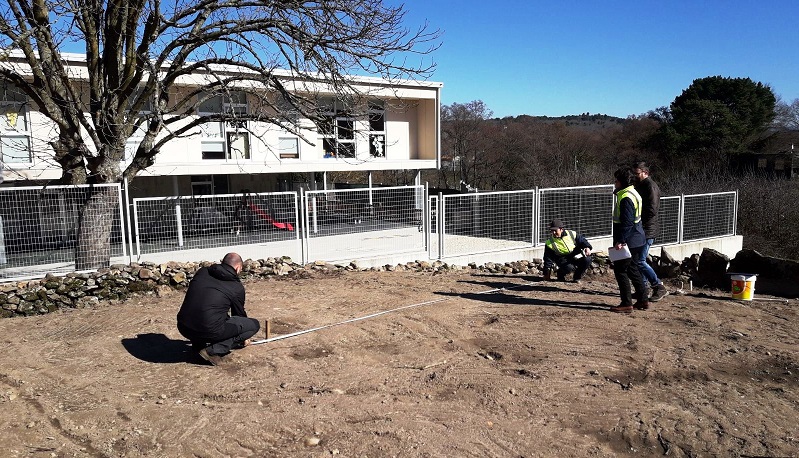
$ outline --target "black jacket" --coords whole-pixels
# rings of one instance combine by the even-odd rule
[[[244,307],[245,301],[245,290],[234,268],[225,264],[216,264],[209,267],[200,268],[191,281],[182,305],[177,315],[178,323],[196,332],[213,334],[221,331],[229,315],[247,317]]]
[[[655,239],[659,233],[659,223],[658,214],[659,210],[661,193],[658,185],[649,176],[635,185],[636,190],[642,198],[642,225],[647,239]]]

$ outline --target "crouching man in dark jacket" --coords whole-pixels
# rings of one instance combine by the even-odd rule
[[[550,227],[551,236],[546,241],[544,253],[544,263],[543,270],[545,279],[550,280],[553,268],[557,268],[557,277],[559,281],[565,281],[565,276],[573,271],[573,282],[579,282],[584,273],[591,264],[591,245],[583,235],[570,230],[565,229],[563,224],[560,220],[556,219],[551,222]]]
[[[200,356],[215,366],[223,362],[222,358],[236,348],[240,348],[248,344],[248,339],[257,333],[260,327],[258,320],[248,318],[244,307],[245,301],[245,290],[238,277],[243,267],[243,261],[240,255],[233,253],[227,253],[221,263],[199,269],[192,279],[181,307],[177,315],[177,327],[180,333],[191,341],[193,348],[199,351]]]

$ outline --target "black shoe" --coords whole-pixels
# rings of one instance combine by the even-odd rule
[[[204,348],[197,353],[202,357],[202,358],[210,363],[214,366],[218,366],[224,363],[223,357],[218,355],[213,355],[208,353],[208,348]]]
[[[656,302],[667,296],[669,293],[663,284],[659,284],[654,287],[653,292],[648,301]]]

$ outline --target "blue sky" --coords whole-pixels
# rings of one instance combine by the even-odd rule
[[[496,117],[527,115],[559,116],[589,112],[623,117],[642,114],[670,103],[696,79],[708,76],[745,77],[768,85],[787,103],[799,98],[799,0],[733,1],[615,1],[461,0],[406,0],[406,26],[412,27],[425,21],[444,32],[440,49],[432,57],[438,66],[431,80],[443,82],[442,103],[448,104],[482,100]]]

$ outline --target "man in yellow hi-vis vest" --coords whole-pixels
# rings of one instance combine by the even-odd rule
[[[551,279],[552,269],[557,268],[557,277],[559,281],[565,281],[566,275],[573,272],[573,282],[579,282],[592,261],[591,256],[592,246],[584,236],[573,231],[565,229],[564,224],[558,218],[551,222],[549,230],[551,234],[546,242],[544,253],[544,276],[547,280]]]

